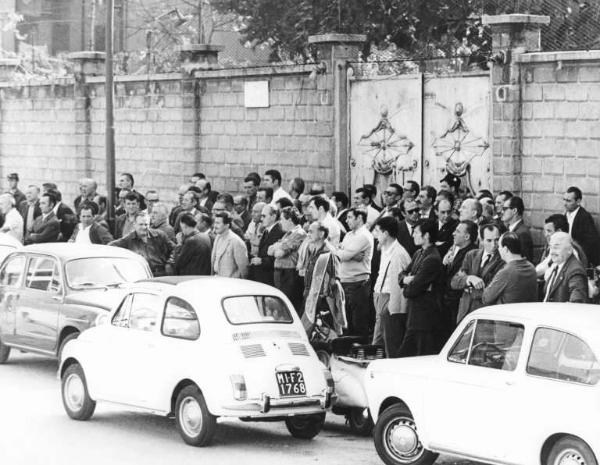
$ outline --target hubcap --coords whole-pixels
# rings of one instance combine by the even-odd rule
[[[566,449],[560,453],[557,457],[555,461],[554,465],[584,465],[586,464],[585,460],[579,451],[572,449]]]
[[[67,379],[65,383],[65,392],[64,397],[67,404],[70,410],[74,411],[78,411],[82,408],[84,401],[85,394],[85,390],[83,382],[81,378],[76,374],[70,374]]]
[[[181,402],[180,411],[180,424],[185,433],[189,436],[197,436],[200,432],[202,428],[202,413],[201,408],[197,400],[192,397],[187,397]]]
[[[385,438],[384,443],[388,453],[401,462],[407,463],[411,463],[418,459],[423,454],[424,450],[419,440],[414,421],[410,418],[402,417],[389,422],[384,432]]]

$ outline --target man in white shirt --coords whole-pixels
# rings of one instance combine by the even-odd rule
[[[366,211],[367,217],[367,227],[370,229],[379,216],[380,212],[374,208],[371,204],[371,198],[368,191],[363,187],[356,189],[354,197],[354,204],[355,208],[359,208]]]
[[[369,335],[369,299],[371,287],[370,275],[374,241],[372,236],[365,224],[366,218],[366,212],[358,209],[352,209],[348,212],[347,221],[351,229],[345,236],[344,239],[336,253],[341,262],[340,271],[340,279],[346,298],[346,316],[348,324],[348,334],[353,335]]]
[[[281,187],[282,179],[281,173],[277,170],[272,169],[265,172],[263,179],[264,188],[265,187],[273,189],[273,197],[271,203],[272,206],[275,206],[277,201],[278,200],[284,197],[292,200],[291,196]]]
[[[320,196],[316,196],[311,199],[308,207],[312,219],[319,222],[328,229],[328,240],[330,244],[336,247],[340,243],[341,229],[341,225],[336,219],[331,216],[330,211],[330,202]]]
[[[69,241],[79,244],[107,244],[113,240],[113,238],[109,231],[101,224],[94,222],[99,209],[95,203],[84,201],[80,206],[79,218],[80,222],[75,229]]]
[[[384,345],[387,358],[396,358],[403,339],[406,327],[407,310],[406,301],[398,282],[398,275],[406,270],[411,262],[411,257],[396,239],[398,232],[398,221],[392,217],[384,217],[377,220],[374,229],[374,234],[377,239],[381,253],[381,258],[378,277],[373,290],[373,295],[376,317],[373,339],[373,344]]]
[[[24,224],[22,216],[19,213],[14,207],[15,201],[14,197],[10,194],[2,194],[0,197],[0,209],[5,216],[5,221],[0,231],[10,235],[22,243],[23,235]]]

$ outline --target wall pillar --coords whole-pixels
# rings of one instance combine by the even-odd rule
[[[523,14],[505,14],[507,15],[483,16],[483,24],[490,26],[492,35],[493,62],[491,71],[493,156],[493,187],[494,191],[507,190],[522,194],[522,116],[521,71],[517,57],[527,52],[541,51],[541,26],[549,24],[550,18],[546,16]]]
[[[333,167],[334,171],[334,185],[336,190],[346,192],[350,189],[349,140],[349,107],[348,62],[357,60],[360,52],[366,41],[366,35],[358,34],[324,34],[309,37],[309,44],[316,46],[318,59],[325,63],[327,83],[331,90],[333,97],[335,146]]]

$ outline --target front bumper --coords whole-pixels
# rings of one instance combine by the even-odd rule
[[[273,398],[264,393],[257,399],[249,399],[242,401],[237,401],[233,404],[223,405],[223,409],[231,411],[243,412],[259,414],[267,414],[276,412],[279,414],[294,413],[298,410],[304,412],[304,410],[319,411],[323,411],[329,408],[335,400],[336,397],[334,393],[327,392],[322,395],[318,395],[307,397]]]

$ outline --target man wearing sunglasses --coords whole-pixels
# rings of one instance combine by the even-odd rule
[[[415,200],[403,200],[401,209],[404,216],[404,220],[400,221],[399,227],[398,240],[408,253],[413,256],[418,247],[415,244],[413,236],[414,236],[414,230],[420,218],[420,209]]]

